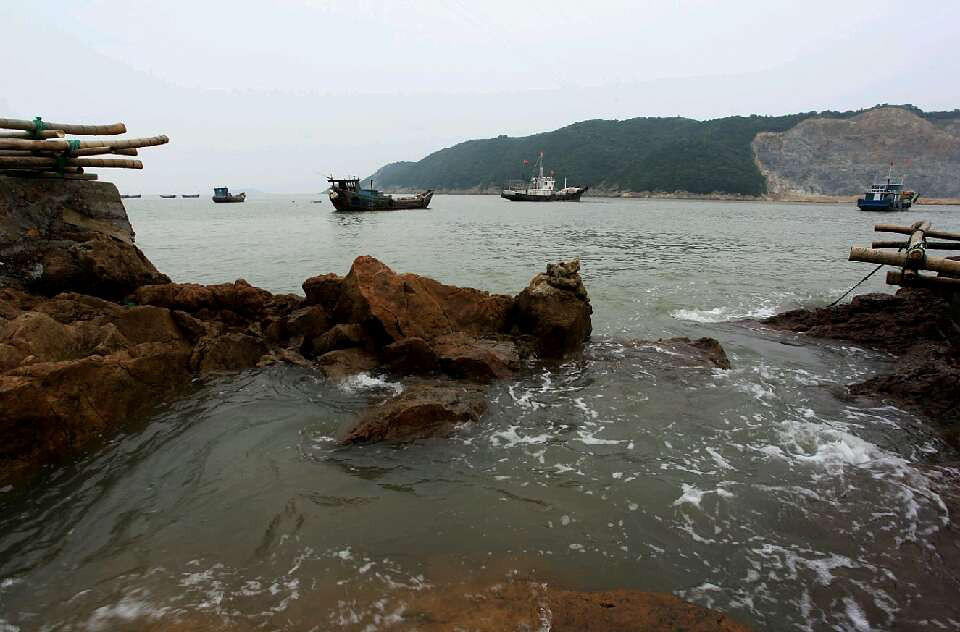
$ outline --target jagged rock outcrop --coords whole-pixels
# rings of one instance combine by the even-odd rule
[[[50,295],[65,291],[73,291],[108,298],[121,298],[141,285],[168,282],[168,278],[160,273],[134,244],[134,234],[115,186],[106,182],[30,179],[0,176],[0,284]]]
[[[879,107],[850,118],[808,118],[784,132],[762,132],[757,134],[752,145],[758,167],[767,180],[768,194],[775,196],[806,195],[853,195],[863,193],[878,175],[886,175],[891,161],[896,175],[906,174],[905,186],[928,197],[960,198],[960,128],[952,118],[936,124],[904,109],[895,107]]]
[[[345,278],[330,274],[309,278],[303,285],[306,297],[274,294],[243,281],[213,285],[168,282],[133,245],[133,232],[114,185],[94,182],[0,179],[0,409],[0,480],[32,466],[66,458],[103,433],[169,399],[199,377],[282,362],[315,367],[333,379],[374,369],[483,382],[512,376],[535,347],[554,355],[576,349],[590,333],[590,303],[578,273],[579,261],[548,266],[548,275],[538,275],[521,299],[448,285],[414,274],[398,274],[372,257],[357,257]],[[447,412],[460,409],[439,390],[424,390],[418,411],[438,405]],[[394,423],[384,436],[393,436]]]
[[[538,353],[544,357],[560,357],[578,348],[592,333],[591,317],[592,309],[579,273],[580,259],[548,265],[546,273],[538,274],[517,297],[514,317],[521,332],[534,337]]]

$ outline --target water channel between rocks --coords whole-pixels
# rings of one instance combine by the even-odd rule
[[[721,610],[761,630],[960,628],[955,539],[937,482],[958,473],[943,464],[957,459],[921,420],[889,406],[838,397],[839,386],[889,368],[891,356],[835,341],[792,345],[790,337],[737,321],[801,306],[826,305],[872,268],[845,261],[848,245],[869,243],[873,222],[929,219],[938,229],[960,230],[960,216],[950,207],[925,207],[881,217],[834,205],[588,199],[579,204],[523,205],[483,196],[437,196],[428,211],[340,215],[306,197],[253,198],[243,205],[213,205],[207,200],[126,200],[139,245],[156,266],[176,280],[215,283],[241,278],[275,292],[297,292],[304,277],[326,272],[346,273],[354,256],[369,253],[390,266],[453,284],[513,294],[549,261],[578,256],[594,309],[594,335],[581,357],[490,386],[488,413],[447,437],[401,445],[339,446],[336,440],[359,410],[405,388],[402,379],[366,374],[333,383],[310,369],[276,366],[212,380],[131,427],[76,466],[58,471],[29,489],[0,489],[0,630],[125,630],[188,613],[265,629],[390,628],[417,593],[451,585],[487,585],[516,575],[579,591],[629,588],[670,593]],[[655,346],[629,346],[627,341],[680,335],[717,337],[728,351],[732,370],[693,368]],[[859,291],[884,290],[879,274]]]

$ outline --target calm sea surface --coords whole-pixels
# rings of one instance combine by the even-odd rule
[[[404,389],[402,380],[371,374],[333,383],[312,370],[277,366],[198,384],[194,393],[139,421],[74,467],[59,470],[29,489],[0,489],[0,630],[130,630],[200,615],[253,630],[389,629],[417,593],[465,583],[490,584],[513,574],[580,591],[626,587],[671,593],[719,609],[762,630],[958,629],[957,545],[937,482],[958,472],[940,464],[958,460],[920,420],[889,406],[838,398],[839,386],[890,368],[891,357],[838,342],[795,346],[791,337],[737,321],[796,307],[826,305],[874,267],[845,261],[849,245],[870,243],[873,222],[930,219],[937,228],[960,230],[960,210],[925,206],[906,213],[875,215],[838,205],[587,199],[579,204],[512,204],[492,196],[436,196],[429,210],[362,214],[334,214],[328,201],[273,195],[230,206],[199,200],[126,200],[139,246],[174,281],[217,283],[241,278],[275,292],[299,292],[304,277],[327,272],[345,274],[356,255],[374,255],[395,269],[496,292],[516,293],[550,261],[578,256],[595,311],[593,338],[582,357],[489,387],[490,409],[480,423],[462,426],[452,437],[395,446],[338,447],[335,439],[363,407]],[[675,336],[712,336],[723,342],[734,368],[728,371],[692,368],[654,346],[636,348],[625,341]],[[881,271],[858,291],[883,290]]]

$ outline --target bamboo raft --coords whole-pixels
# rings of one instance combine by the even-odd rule
[[[960,233],[956,233],[932,229],[928,221],[919,221],[908,227],[885,224],[878,224],[873,228],[877,232],[885,232],[909,235],[907,239],[892,241],[874,241],[870,248],[853,246],[850,251],[849,260],[893,266],[900,269],[887,271],[886,284],[910,287],[929,287],[945,289],[960,290],[960,259],[928,255],[927,250],[951,250],[960,251]],[[938,272],[938,276],[924,275],[920,271],[929,271]],[[928,242],[927,237],[948,240],[939,242]],[[883,250],[897,248],[896,253]]]
[[[103,125],[81,125],[47,122],[38,117],[32,120],[0,118],[0,130],[14,130],[0,132],[0,175],[20,177],[97,180],[99,175],[85,172],[85,168],[110,168],[143,169],[141,160],[126,158],[90,158],[90,156],[138,156],[138,149],[166,144],[170,140],[164,135],[142,138],[67,139],[66,135],[86,136],[95,135],[116,136],[126,133],[126,126],[122,123]]]

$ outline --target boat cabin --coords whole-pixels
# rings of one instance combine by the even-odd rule
[[[227,187],[215,187],[214,190],[214,195],[217,197],[227,197],[230,195]]]
[[[327,179],[334,189],[339,189],[348,191],[357,192],[360,190],[360,182],[359,178],[352,178],[338,179],[331,176]]]
[[[869,191],[865,194],[864,199],[868,201],[889,201],[896,202],[900,199],[903,187],[902,177],[900,183],[894,183],[888,178],[886,182],[876,183],[872,185]]]

